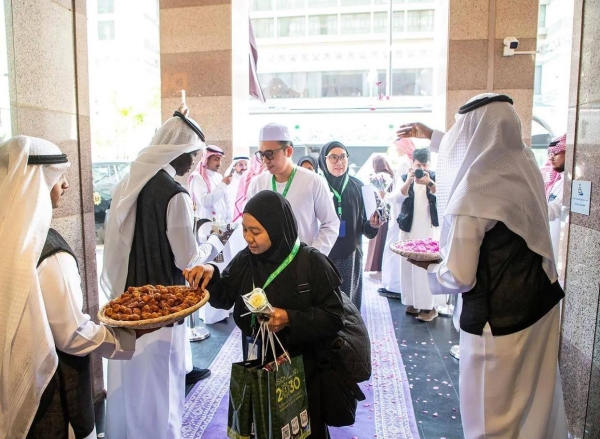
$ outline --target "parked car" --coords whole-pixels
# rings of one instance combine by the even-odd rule
[[[531,147],[537,162],[540,167],[544,165],[548,158],[547,149],[550,143],[555,137],[555,133],[547,123],[542,119],[535,115],[532,117]]]
[[[104,243],[106,217],[111,203],[112,197],[111,193],[114,187],[121,179],[125,175],[129,172],[130,162],[122,161],[112,161],[108,162],[96,162],[92,164],[93,187],[93,191],[95,210],[95,217],[96,239],[98,243]]]

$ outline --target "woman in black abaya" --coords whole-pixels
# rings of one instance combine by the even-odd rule
[[[304,363],[311,421],[311,438],[320,439],[330,438],[322,416],[321,401],[321,378],[315,352],[323,347],[324,340],[333,338],[343,326],[343,311],[339,287],[341,282],[338,272],[329,259],[317,250],[299,242],[296,220],[288,201],[278,193],[271,191],[262,191],[249,200],[245,207],[242,224],[247,247],[236,256],[222,274],[214,265],[202,265],[183,272],[191,287],[204,286],[210,291],[210,304],[216,308],[229,309],[234,305],[234,320],[245,336],[253,336],[258,329],[257,324],[249,315],[241,317],[248,312],[241,296],[250,292],[256,287],[262,287],[269,278],[294,251],[297,242],[297,254],[264,290],[270,303],[274,308],[268,323],[269,330],[276,333],[291,356],[302,355]],[[310,290],[300,293],[298,273],[306,272]]]
[[[340,229],[338,238],[329,255],[342,276],[342,291],[349,296],[360,312],[362,300],[362,235],[372,240],[377,234],[380,224],[378,215],[374,213],[369,220],[366,216],[362,191],[363,183],[359,180],[348,175],[349,154],[347,148],[340,142],[334,141],[324,145],[321,149],[318,162],[331,191],[335,208],[340,218]]]

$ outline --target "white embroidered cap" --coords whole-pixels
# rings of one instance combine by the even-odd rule
[[[265,126],[261,129],[259,137],[259,141],[287,141],[292,142],[292,138],[291,134],[289,130],[286,126],[274,123],[270,123]]]

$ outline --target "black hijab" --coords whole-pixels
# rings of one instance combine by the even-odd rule
[[[344,180],[346,177],[350,166],[348,166],[345,173],[341,176],[337,177],[330,173],[327,167],[327,159],[326,157],[332,149],[337,148],[342,148],[348,156],[348,151],[346,147],[341,142],[333,141],[326,144],[321,148],[318,160],[319,165],[329,185],[337,191],[340,192],[343,185]]]
[[[252,215],[262,226],[268,234],[272,244],[270,248],[262,254],[256,255],[249,253],[250,265],[254,282],[256,287],[262,287],[270,274],[275,271],[284,260],[291,252],[298,237],[298,229],[296,219],[289,203],[281,194],[267,189],[258,193],[247,202],[243,212]]]
[[[310,156],[303,156],[298,160],[297,165],[301,167],[304,162],[310,162],[313,167],[315,172],[317,172],[318,168],[318,165],[317,161],[314,157]]]

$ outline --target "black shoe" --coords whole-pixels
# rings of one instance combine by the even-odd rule
[[[190,385],[194,384],[199,381],[209,377],[211,375],[211,371],[208,369],[202,369],[195,367],[193,367],[193,369],[190,373],[186,374],[186,385]]]
[[[385,288],[380,288],[376,291],[382,296],[395,299],[401,299],[401,294],[390,291]]]

